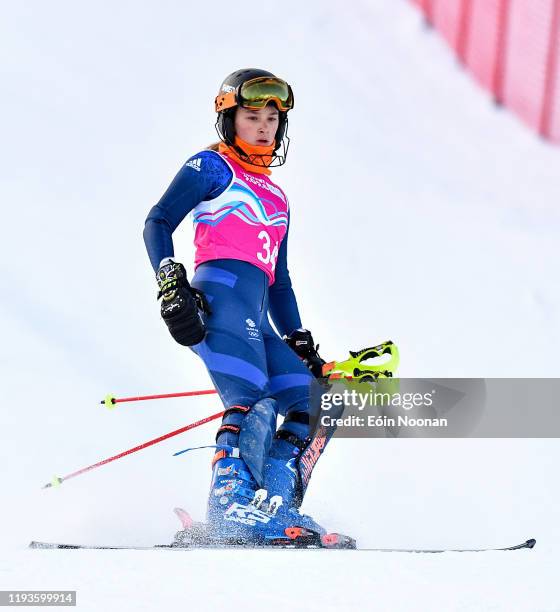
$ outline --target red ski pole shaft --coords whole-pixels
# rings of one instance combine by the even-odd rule
[[[184,392],[165,394],[138,396],[123,398],[116,398],[112,395],[108,395],[99,403],[104,404],[108,407],[114,406],[117,403],[148,400],[172,398],[215,394],[218,392],[214,389],[206,390]]]
[[[69,474],[63,477],[54,477],[52,482],[46,484],[41,488],[47,488],[58,485],[67,480],[111,462],[158,443],[192,429],[223,416],[224,411],[209,416],[205,418],[168,433],[159,437],[146,442],[89,466]]]

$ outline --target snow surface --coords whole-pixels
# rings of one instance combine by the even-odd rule
[[[535,536],[536,549],[511,553],[415,555],[341,551],[146,551],[27,551],[30,539],[107,544],[168,542],[178,525],[170,509],[180,504],[202,518],[209,475],[209,450],[171,458],[176,449],[210,443],[215,427],[211,424],[43,492],[43,483],[212,413],[219,408],[214,397],[129,404],[109,412],[97,404],[109,391],[119,396],[209,388],[210,382],[201,361],[171,341],[159,319],[153,278],[141,237],[144,217],[187,157],[215,140],[212,101],[222,76],[243,65],[261,65],[287,78],[295,86],[296,106],[290,117],[291,147],[287,164],[272,175],[289,193],[292,211],[289,264],[304,324],[312,330],[327,360],[390,337],[401,347],[401,376],[556,377],[560,294],[557,277],[560,208],[559,149],[540,141],[507,112],[497,110],[460,69],[440,38],[425,31],[420,16],[408,3],[373,1],[258,4],[159,2],[13,2],[0,22],[2,46],[0,184],[4,221],[1,289],[3,394],[0,589],[78,589],[79,610],[201,610],[221,608],[266,609],[477,610],[548,612],[560,610],[557,580],[560,544],[557,440],[341,440],[329,447],[315,474],[303,509],[332,529],[351,533],[366,547],[469,547],[510,545]],[[175,235],[177,256],[192,263],[191,228],[187,221]]]

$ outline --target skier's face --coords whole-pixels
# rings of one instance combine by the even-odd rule
[[[236,111],[234,124],[236,134],[244,141],[251,145],[268,146],[274,144],[274,137],[278,128],[279,118],[279,110],[272,104],[261,109],[255,110],[246,109],[242,107],[238,107]]]

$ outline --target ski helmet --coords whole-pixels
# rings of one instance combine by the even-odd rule
[[[294,103],[292,90],[289,84],[268,71],[255,68],[246,68],[235,71],[225,78],[215,99],[215,109],[218,114],[216,125],[216,129],[221,140],[230,146],[239,149],[235,144],[235,136],[234,119],[237,106],[256,109],[265,107],[268,103],[274,103],[279,110],[279,123],[275,136],[274,159],[270,166],[282,165],[285,161],[289,144],[289,139],[287,135],[288,121],[287,112],[292,109]],[[250,164],[254,161],[254,155],[249,156],[243,151],[237,151],[247,158],[251,157]],[[283,146],[282,154],[275,153]]]

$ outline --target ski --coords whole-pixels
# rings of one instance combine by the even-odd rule
[[[336,534],[328,534],[328,536],[347,538],[340,546],[330,546],[320,543],[288,542],[264,544],[233,542],[211,543],[211,542],[182,545],[174,544],[169,544],[149,546],[105,545],[70,544],[33,541],[29,544],[29,548],[36,549],[77,549],[100,550],[163,550],[234,549],[254,550],[259,549],[320,550],[338,549],[355,550],[362,552],[380,552],[432,554],[450,552],[477,552],[510,551],[525,549],[532,549],[536,543],[536,539],[529,539],[522,543],[512,546],[500,548],[452,549],[440,549],[356,548],[354,539]]]
[[[29,544],[29,548],[38,549],[77,549],[100,550],[155,550],[159,549],[168,550],[210,550],[214,549],[219,550],[239,549],[244,550],[260,550],[265,549],[269,550],[278,549],[303,550],[356,550],[355,542],[350,538],[342,544],[335,546],[329,545],[325,545],[315,542],[295,542],[287,540],[275,543],[235,542],[209,542],[183,545],[173,544],[168,544],[148,546],[106,545],[68,544],[33,541]],[[339,534],[329,534],[330,537]]]
[[[359,548],[360,551],[381,552],[412,553],[435,553],[458,552],[473,552],[471,553],[482,552],[511,551],[525,549],[532,549],[536,543],[535,539],[531,538],[522,543],[513,546],[492,548],[494,547],[467,549],[468,548],[460,549],[445,548],[441,549],[400,549],[396,548],[392,549],[370,548]]]

